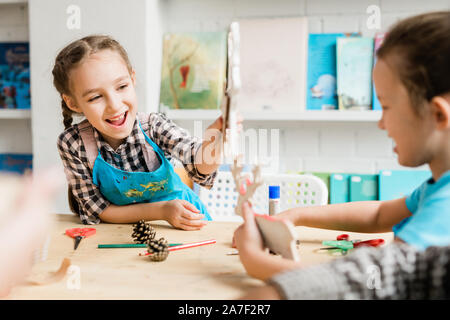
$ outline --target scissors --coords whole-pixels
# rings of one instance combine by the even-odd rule
[[[358,240],[349,241],[349,237],[350,238],[348,234],[342,234],[337,236],[336,241],[323,241],[322,244],[331,247],[325,248],[321,248],[318,250],[337,250],[335,249],[341,250],[342,255],[346,255],[348,250],[359,247],[366,246],[377,247],[384,244],[384,239],[373,239],[364,241]]]
[[[76,250],[78,246],[82,239],[90,236],[96,234],[96,229],[94,228],[69,228],[71,229],[67,229],[65,233],[69,236],[75,239],[74,250]]]

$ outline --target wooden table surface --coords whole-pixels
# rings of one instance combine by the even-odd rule
[[[70,273],[61,281],[45,285],[22,285],[13,289],[7,299],[147,299],[178,300],[235,299],[246,293],[249,289],[263,285],[262,281],[250,278],[246,273],[237,255],[226,255],[236,249],[230,248],[234,230],[240,224],[233,222],[210,222],[201,231],[186,231],[174,229],[164,221],[151,222],[156,230],[156,238],[164,237],[171,243],[185,243],[210,239],[216,239],[218,243],[171,252],[166,260],[161,262],[153,262],[147,257],[139,256],[140,252],[145,252],[146,248],[130,248],[98,249],[97,244],[124,243],[131,243],[132,224],[101,224],[93,226],[85,226],[80,223],[78,217],[71,215],[56,215],[56,221],[52,231],[47,259],[34,265],[29,280],[41,279],[58,269],[63,259],[67,257],[79,272],[79,288],[73,286],[75,273]],[[299,252],[303,265],[307,266],[332,260],[339,257],[323,251],[317,253],[316,249],[322,247],[322,240],[334,240],[342,231],[295,227],[301,243]],[[65,230],[74,227],[96,227],[97,234],[82,240],[77,250],[73,250],[74,240],[64,234]],[[388,243],[393,240],[393,233],[371,234],[352,233],[346,232],[354,239],[362,240],[382,237]]]

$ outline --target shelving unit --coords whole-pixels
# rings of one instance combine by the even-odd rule
[[[28,0],[0,0],[0,4],[24,4],[28,3]]]
[[[0,119],[31,119],[31,110],[27,109],[0,109]]]
[[[0,139],[0,153],[29,154],[33,154],[31,129],[32,127],[32,113],[31,109],[0,109],[0,135],[3,139]],[[2,22],[0,25],[0,42],[25,42],[29,41],[29,37],[28,0],[0,0],[0,19]]]
[[[341,111],[337,110],[333,111],[312,111],[312,110],[299,113],[249,113],[241,112],[244,121],[316,121],[333,122],[340,121],[344,122],[348,121],[369,122],[375,122],[381,119],[381,111]],[[173,120],[213,120],[220,116],[220,110],[169,110],[165,112],[168,117]]]

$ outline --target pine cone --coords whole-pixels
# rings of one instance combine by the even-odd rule
[[[163,238],[158,239],[160,240],[152,240],[148,241],[147,246],[147,252],[150,253],[150,259],[153,261],[161,261],[165,260],[168,256],[169,253],[168,248],[168,241]]]
[[[149,222],[145,222],[144,220],[140,220],[139,222],[133,225],[133,230],[132,237],[135,243],[146,243],[149,241],[154,239],[155,237],[156,232]]]

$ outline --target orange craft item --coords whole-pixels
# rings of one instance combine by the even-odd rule
[[[93,228],[70,228],[72,229],[67,229],[65,233],[69,236],[75,239],[74,250],[76,250],[78,246],[82,239],[90,236],[95,234],[97,229]]]

